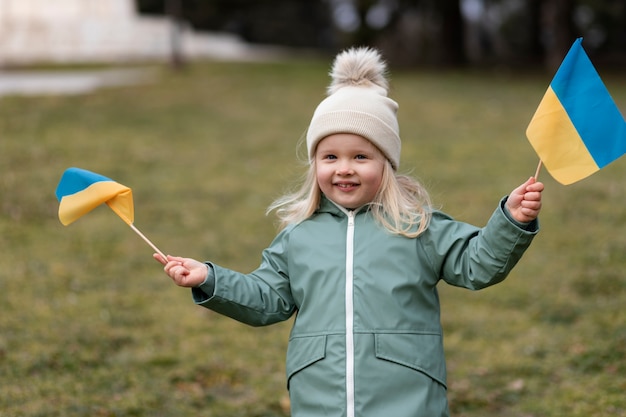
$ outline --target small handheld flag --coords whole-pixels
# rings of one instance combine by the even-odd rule
[[[626,153],[626,123],[620,112],[582,46],[582,38],[578,38],[575,42],[562,62],[528,126],[526,133],[529,141],[545,166],[554,179],[565,185],[574,183],[598,171]]]
[[[62,224],[67,226],[100,205],[105,203],[165,260],[165,255],[134,226],[134,209],[132,193],[131,189],[104,176],[82,169],[73,167],[66,170],[63,174],[56,190],[56,196],[59,202],[58,216]]]
[[[63,174],[56,191],[56,195],[59,202],[59,218],[62,224],[67,226],[105,202],[120,218],[130,225],[134,220],[134,210],[132,193],[131,189],[104,176],[79,168],[69,168]]]

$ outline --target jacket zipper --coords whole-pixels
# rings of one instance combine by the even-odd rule
[[[346,330],[346,390],[347,412],[347,417],[355,417],[355,395],[354,372],[354,311],[353,288],[353,282],[354,278],[353,274],[354,240],[354,230],[355,224],[353,211],[348,211],[348,221],[346,245],[346,265],[345,294]]]

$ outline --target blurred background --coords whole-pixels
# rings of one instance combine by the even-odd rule
[[[392,65],[443,67],[487,66],[544,67],[554,70],[575,38],[583,36],[586,49],[596,64],[614,65],[626,62],[626,2],[621,0],[256,0],[61,0],[50,2],[43,0],[0,0],[0,66],[20,65],[43,61],[138,60],[170,57],[174,66],[195,57],[252,58],[260,50],[247,48],[248,44],[289,48],[287,53],[325,53],[331,55],[347,45],[367,45],[379,47]],[[269,48],[276,53],[281,49]]]
[[[437,207],[459,220],[483,226],[503,195],[535,173],[538,160],[524,132],[567,49],[579,36],[623,115],[626,101],[626,0],[249,0],[0,0],[0,417],[289,417],[289,402],[285,381],[285,355],[291,322],[254,329],[193,305],[189,291],[174,286],[151,256],[152,250],[104,205],[67,227],[60,224],[54,191],[64,170],[73,165],[102,174],[133,189],[137,227],[164,252],[215,262],[246,273],[258,267],[261,252],[276,235],[275,216],[264,214],[267,207],[300,179],[304,171],[301,140],[316,106],[323,99],[333,56],[345,46],[366,44],[380,48],[391,65],[391,95],[399,104],[403,171],[421,178]],[[505,282],[477,293],[440,285],[451,414],[455,417],[626,417],[626,160],[622,158],[594,175],[568,187],[556,183],[544,169],[539,177],[545,184],[540,234]]]

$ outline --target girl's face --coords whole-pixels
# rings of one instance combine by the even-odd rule
[[[366,139],[358,135],[345,133],[331,135],[321,140],[318,145],[315,153],[317,182],[322,192],[334,202],[348,209],[354,209],[373,201],[380,187],[382,181],[383,169],[386,159],[376,146]]]

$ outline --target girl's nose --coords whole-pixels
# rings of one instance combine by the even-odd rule
[[[342,163],[337,167],[336,174],[339,175],[345,176],[346,175],[350,175],[354,174],[354,170],[350,164],[346,162],[347,163]]]

